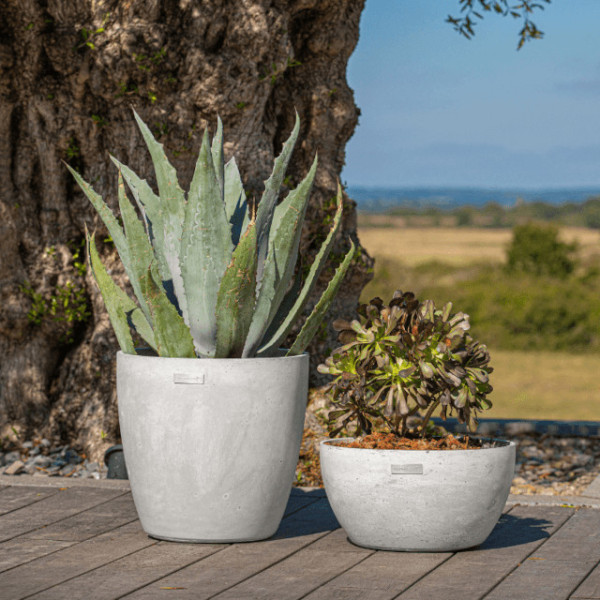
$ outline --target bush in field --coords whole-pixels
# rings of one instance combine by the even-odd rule
[[[507,269],[512,272],[522,272],[540,276],[544,275],[563,279],[572,274],[576,266],[575,254],[578,246],[574,243],[570,244],[560,241],[558,229],[554,226],[542,224],[528,223],[528,224],[516,226],[513,231],[513,237],[507,252]]]
[[[574,277],[568,281],[546,276],[535,276],[525,273],[508,273],[500,269],[491,268],[470,280],[462,282],[452,288],[429,288],[422,291],[438,302],[443,302],[450,296],[470,317],[474,336],[485,340],[490,347],[514,350],[545,350],[600,351],[600,285],[597,280],[592,282]]]
[[[581,208],[581,212],[583,220],[583,224],[587,227],[595,229],[600,229],[600,198],[591,198],[583,204]]]
[[[469,315],[474,337],[485,340],[489,347],[497,349],[532,351],[567,351],[600,353],[600,262],[588,260],[586,265],[576,266],[576,248],[574,244],[566,244],[559,239],[556,230],[538,225],[517,227],[511,248],[514,254],[512,269],[498,264],[471,263],[454,265],[441,261],[431,261],[413,266],[403,262],[402,258],[377,257],[375,277],[364,293],[363,302],[374,296],[389,297],[397,286],[411,287],[419,296],[430,298],[439,306],[451,300]]]
[[[402,283],[411,284],[421,296],[430,298],[440,305],[451,299],[469,316],[474,337],[486,340],[488,347],[509,350],[540,351],[585,351],[600,352],[600,277],[596,271],[589,270],[583,277],[572,276],[567,279],[516,272],[508,272],[501,267],[491,266],[467,269],[440,263],[429,263],[410,268],[399,264],[396,268],[391,260],[385,260],[385,278],[376,277],[367,292],[385,297],[394,284]],[[455,271],[453,283],[438,283],[443,276],[450,278]]]
[[[467,205],[454,209],[451,214],[455,217],[457,227],[472,227],[478,225],[478,219],[481,215],[481,210],[476,207]],[[483,219],[479,218],[479,222]]]

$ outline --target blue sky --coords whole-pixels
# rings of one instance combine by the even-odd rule
[[[448,13],[457,14],[458,0],[368,0],[362,17],[359,43],[349,62],[348,80],[362,113],[356,130],[346,149],[346,165],[341,178],[350,185],[389,186],[466,186],[534,188],[600,186],[600,0],[555,0],[532,20],[546,35],[541,41],[528,42],[520,51],[516,51],[520,21],[489,15],[477,25],[475,38],[468,42],[444,22]]]

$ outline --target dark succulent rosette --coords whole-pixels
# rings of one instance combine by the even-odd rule
[[[488,376],[493,370],[489,365],[490,358],[486,346],[474,340],[468,332],[470,327],[468,315],[460,312],[453,315],[451,302],[437,310],[432,300],[419,302],[413,293],[396,291],[388,306],[378,297],[358,309],[359,319],[351,322],[339,319],[332,323],[342,344],[318,368],[319,372],[335,376],[327,388],[334,408],[329,413],[330,435],[334,436],[343,430],[350,434],[349,426],[354,425],[356,434],[369,433],[381,424],[397,435],[415,434],[424,436],[430,418],[438,407],[443,420],[454,414],[473,431],[477,426],[477,413],[492,406],[487,396],[492,390]],[[418,427],[411,429],[408,422],[419,421]]]

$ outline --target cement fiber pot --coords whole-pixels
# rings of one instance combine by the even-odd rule
[[[290,357],[238,359],[184,359],[131,355],[117,352],[117,387],[121,435],[133,498],[143,528],[150,536],[166,540],[196,542],[227,542],[261,540],[274,534],[283,515],[291,489],[301,441],[308,388],[308,354]]]
[[[325,441],[320,444],[320,457],[323,480],[328,498],[335,515],[351,541],[357,545],[384,550],[432,552],[455,551],[479,545],[488,537],[500,517],[508,495],[514,472],[516,451],[515,443],[497,441],[497,447],[469,450],[389,450],[350,448]]]

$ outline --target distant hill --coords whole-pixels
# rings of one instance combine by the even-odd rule
[[[385,188],[350,186],[346,189],[350,197],[356,201],[360,212],[387,212],[395,208],[413,208],[420,209],[433,207],[443,210],[450,210],[465,206],[482,207],[489,203],[495,203],[507,208],[515,206],[519,202],[529,203],[538,202],[553,205],[569,203],[581,203],[592,197],[600,197],[600,187],[527,190],[512,189],[419,187],[415,188]]]
[[[509,228],[528,222],[542,222],[553,223],[559,226],[570,226],[600,229],[600,194],[594,190],[551,190],[547,192],[530,192],[523,195],[504,190],[500,193],[483,190],[479,195],[473,188],[462,193],[458,190],[452,190],[452,195],[439,193],[431,194],[394,190],[396,198],[378,191],[382,195],[366,195],[362,201],[350,189],[349,194],[357,200],[359,209],[359,222],[362,226],[383,227],[391,226],[390,216],[396,218],[395,225],[409,227],[432,227],[443,226]]]

